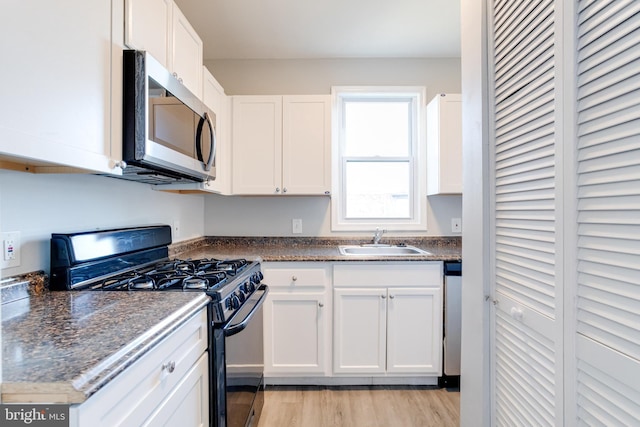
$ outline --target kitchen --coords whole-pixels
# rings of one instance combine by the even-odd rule
[[[21,264],[19,268],[2,270],[3,277],[47,268],[49,262],[48,243],[51,232],[73,229],[105,228],[154,223],[171,224],[176,242],[209,235],[242,235],[287,236],[291,234],[291,218],[302,219],[303,236],[324,235],[329,233],[329,199],[320,197],[290,198],[204,196],[188,194],[174,194],[151,190],[146,186],[90,175],[34,174],[2,170],[0,174],[0,222],[3,231],[21,230]],[[485,318],[489,309],[477,303],[492,294],[486,284],[486,290],[479,286],[468,292],[466,299],[469,309],[466,322],[468,347],[476,350],[463,353],[463,372],[466,364],[469,374],[467,385],[462,384],[462,425],[476,425],[479,417],[489,423],[491,403],[488,378],[489,374],[489,327],[477,320]],[[465,1],[463,9],[463,40],[462,67],[452,59],[440,60],[408,61],[421,63],[416,72],[421,77],[405,76],[403,81],[394,80],[393,84],[417,84],[414,79],[428,79],[425,84],[435,92],[464,92],[465,84],[483,88],[482,74],[476,71],[483,68],[484,34],[477,17],[483,15],[481,2]],[[486,278],[489,263],[477,254],[489,257],[484,241],[488,240],[484,215],[488,198],[477,160],[487,155],[474,144],[487,129],[470,129],[465,121],[465,149],[475,153],[476,163],[465,157],[465,191],[469,190],[469,198],[462,207],[465,232],[465,270],[471,277]],[[322,76],[326,62],[315,63],[311,68],[293,60],[287,74],[278,69],[258,62],[250,67],[256,74],[244,70],[248,84],[245,94],[260,94],[268,77],[282,85],[273,84],[273,93],[286,93],[291,75],[297,70],[304,75],[316,70]],[[437,196],[429,199],[429,235],[447,235],[450,218],[458,216],[462,205],[459,197]],[[354,60],[347,63],[344,79],[376,73],[363,84],[387,83],[384,61]],[[232,76],[238,75],[239,68],[229,68],[226,77],[224,67],[220,65],[216,73],[228,93],[243,94],[243,88],[234,85]],[[562,392],[555,397],[559,407],[567,404],[566,415],[558,408],[554,414],[558,426],[567,416],[570,421],[576,394],[569,392],[563,399]],[[469,91],[467,97],[469,113],[481,118],[483,106],[479,94]],[[618,373],[610,374],[633,397],[638,385]],[[632,360],[625,360],[624,364],[628,378],[634,379],[638,371]],[[566,377],[572,377],[573,360],[567,360]],[[25,53],[13,51],[4,45],[2,51],[13,52],[16,59]],[[44,51],[42,61],[55,63],[55,58],[46,58]],[[4,36],[3,43],[8,44],[13,38]],[[629,414],[639,414],[632,404]],[[519,316],[517,307],[512,313],[515,319]],[[320,83],[326,93],[329,84]]]
[[[49,241],[52,232],[117,228],[121,227],[150,224],[170,224],[174,242],[186,241],[206,235],[231,236],[292,236],[291,219],[302,219],[302,237],[331,235],[329,215],[330,197],[302,197],[273,199],[269,197],[231,197],[219,195],[177,194],[150,189],[147,184],[133,183],[99,176],[52,173],[28,173],[4,169],[2,173],[2,231],[20,230],[20,267],[3,269],[3,278],[28,271],[49,270]],[[281,80],[270,84],[264,82],[256,87],[247,86],[261,80],[250,76],[238,82],[235,89],[230,79],[225,91],[230,94],[250,94],[254,95],[322,93],[327,95],[333,83],[350,84],[359,76],[370,75],[367,84],[375,82],[409,85],[424,84],[426,75],[434,87],[426,95],[431,98],[441,91],[459,92],[459,84],[454,77],[460,73],[457,58],[405,60],[406,76],[401,80],[389,77],[391,68],[397,68],[399,61],[358,59],[341,61],[337,67],[332,60],[321,60],[311,64],[316,77],[302,61],[283,61],[294,67],[305,67],[300,71],[315,85],[307,87],[283,87],[291,78],[292,72],[278,72],[273,75]],[[426,236],[446,235],[439,227],[450,228],[450,218],[460,216],[461,196],[435,196],[427,218],[432,225]],[[39,200],[48,206],[46,212],[38,209],[31,211],[35,217],[20,209],[16,211],[9,206],[22,206],[25,200]],[[270,72],[258,63],[249,68],[258,76],[264,76]],[[375,227],[358,234],[369,240]],[[325,77],[329,68],[338,76],[331,79]],[[70,99],[83,94],[57,93]],[[393,238],[395,233],[387,232],[383,239]],[[77,111],[78,117],[83,118],[84,111]],[[46,156],[54,160],[56,152]],[[54,94],[43,103],[57,98]],[[87,104],[78,109],[89,110]],[[38,165],[40,172],[47,168]]]

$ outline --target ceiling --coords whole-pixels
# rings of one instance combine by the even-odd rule
[[[324,58],[405,58],[460,57],[460,0],[174,0],[204,41],[204,59],[301,59]]]

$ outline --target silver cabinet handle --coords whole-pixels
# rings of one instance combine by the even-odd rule
[[[389,297],[390,299],[394,299],[394,295],[390,295]]]
[[[166,370],[169,374],[174,372],[176,363],[174,362],[176,361],[170,361],[162,365],[162,370]]]
[[[319,302],[318,306],[321,308],[324,307],[324,303],[320,302]]]
[[[381,295],[382,300],[383,299],[386,299],[386,295]]]
[[[280,192],[280,188],[278,186],[275,190],[276,193],[279,193]]]
[[[286,193],[287,192],[287,188],[285,188],[287,187],[283,188],[283,193]]]
[[[293,275],[295,276],[292,276],[292,281],[296,282],[298,280],[297,276]]]

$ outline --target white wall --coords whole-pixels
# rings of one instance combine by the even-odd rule
[[[229,95],[320,94],[329,94],[332,85],[421,85],[427,88],[427,102],[440,92],[460,93],[460,58],[435,58],[431,59],[329,59],[307,60],[216,60],[206,61],[206,65]],[[330,229],[330,199],[326,197],[237,197],[207,196],[205,204],[205,235],[291,236],[291,218],[303,219],[303,236],[323,236],[334,235]],[[451,232],[451,218],[461,218],[462,205],[461,196],[437,196],[428,198],[427,214],[428,230],[423,232],[404,233],[414,235],[461,235]],[[359,233],[346,233],[353,236]]]
[[[370,235],[371,232],[362,233],[350,232],[330,232],[330,197],[232,197],[208,195],[205,200],[205,235],[220,236],[309,236]],[[460,196],[429,196],[427,223],[428,232],[415,232],[393,233],[389,235],[409,235],[413,236],[430,235],[460,235],[460,233],[451,233],[451,215],[461,218],[462,203]],[[293,218],[302,219],[302,234],[293,235],[291,222]]]
[[[93,175],[43,175],[0,170],[0,230],[5,231],[19,231],[21,235],[21,266],[2,270],[1,275],[5,277],[38,270],[49,271],[49,242],[51,233],[90,230],[154,224],[173,224],[176,219],[180,224],[180,232],[173,236],[173,241],[180,241],[204,235],[204,201],[202,195],[183,195],[154,191],[149,185]]]

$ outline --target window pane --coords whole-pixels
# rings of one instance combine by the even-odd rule
[[[409,192],[410,186],[410,162],[366,162],[346,161],[346,195],[345,199],[346,205],[346,218],[410,218]]]
[[[410,101],[345,100],[345,148],[344,155],[352,157],[380,156],[385,157],[407,157],[410,153]]]

